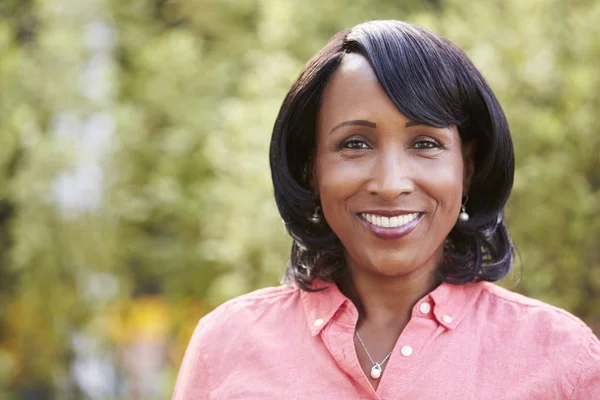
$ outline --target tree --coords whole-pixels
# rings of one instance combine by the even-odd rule
[[[600,317],[600,141],[598,129],[600,42],[596,21],[600,19],[600,5],[592,1],[564,2],[553,0],[471,3],[455,0],[413,2],[384,0],[330,1],[222,0],[218,1],[148,0],[70,0],[25,1],[7,0],[0,5],[0,389],[0,400],[38,389],[41,398],[81,398],[69,374],[74,355],[73,338],[82,333],[96,338],[107,355],[120,347],[129,322],[121,317],[142,304],[156,304],[169,311],[175,346],[171,380],[196,319],[226,299],[260,287],[277,284],[283,272],[290,243],[273,201],[267,154],[271,129],[281,101],[306,60],[335,32],[365,20],[391,18],[413,21],[442,33],[466,51],[488,79],[507,112],[518,156],[514,192],[507,209],[508,223],[521,256],[516,274],[523,273],[518,286],[510,279],[503,284],[573,312],[598,328]]]

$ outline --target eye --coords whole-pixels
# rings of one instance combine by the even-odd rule
[[[341,147],[347,149],[359,150],[362,149],[370,149],[370,147],[364,140],[358,139],[351,139],[344,142],[343,143]]]
[[[425,140],[420,140],[413,144],[412,148],[419,150],[423,150],[436,149],[441,148],[441,145],[436,141],[431,139],[427,139]]]

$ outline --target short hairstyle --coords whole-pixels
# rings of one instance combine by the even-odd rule
[[[345,272],[343,245],[324,219],[318,225],[310,220],[319,201],[311,189],[309,176],[316,143],[316,124],[323,90],[347,53],[358,53],[368,60],[380,84],[401,113],[412,120],[439,128],[456,124],[462,143],[475,142],[474,173],[468,193],[469,221],[455,224],[445,242],[442,266],[437,272],[443,281],[456,284],[478,281],[495,281],[501,279],[511,270],[514,260],[514,248],[503,219],[503,210],[512,188],[514,172],[514,150],[506,117],[497,99],[483,77],[463,51],[441,36],[422,27],[399,21],[371,21],[337,33],[305,66],[285,97],[275,123],[270,145],[270,163],[276,203],[286,227],[293,240],[291,254],[284,281],[290,283],[295,282],[306,291],[316,277],[332,283]]]

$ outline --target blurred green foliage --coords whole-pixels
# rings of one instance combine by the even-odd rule
[[[191,330],[201,315],[228,298],[280,281],[290,243],[273,202],[267,154],[271,128],[282,99],[306,60],[340,29],[370,19],[403,19],[437,30],[464,49],[487,77],[508,114],[517,153],[517,175],[507,213],[509,226],[521,255],[516,273],[521,283],[508,280],[506,286],[572,311],[600,332],[600,100],[600,3],[593,0],[466,1],[330,0],[3,0],[0,4],[0,399],[84,398],[72,380],[73,334],[82,332],[98,339],[99,347],[109,354],[132,339],[140,322],[129,314],[160,308],[159,314],[141,320],[161,320],[165,327],[153,329],[171,339],[164,394],[168,392]],[[60,200],[78,189],[82,193],[78,202]],[[82,168],[96,173],[74,179]]]

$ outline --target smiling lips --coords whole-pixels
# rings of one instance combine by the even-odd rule
[[[382,216],[374,214],[364,213],[360,215],[370,223],[374,225],[379,227],[390,228],[394,228],[405,225],[418,217],[420,213],[414,213],[401,215],[390,217]]]
[[[376,213],[360,213],[359,216],[362,224],[378,237],[384,239],[397,239],[407,235],[414,230],[422,218],[423,214],[418,212],[412,213],[398,215],[386,216]]]

